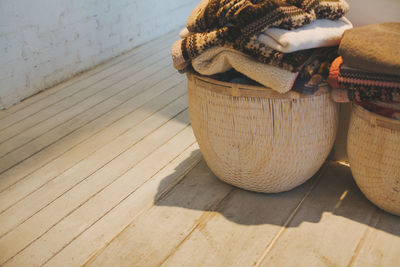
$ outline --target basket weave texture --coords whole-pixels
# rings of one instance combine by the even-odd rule
[[[396,215],[400,215],[400,122],[377,115],[357,105],[353,105],[352,113],[350,123],[347,146],[349,161],[353,176],[357,184],[366,197],[377,206],[386,211]]]
[[[338,106],[331,101],[328,91],[312,96],[308,96],[293,92],[281,94],[264,87],[227,83],[188,73],[188,87],[189,109],[192,127],[201,151],[206,162],[215,175],[227,183],[252,191],[272,193],[287,191],[303,183],[315,174],[323,164],[332,148],[336,134],[338,122]]]

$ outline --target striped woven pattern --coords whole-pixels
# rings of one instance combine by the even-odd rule
[[[337,130],[338,116],[338,106],[330,100],[328,91],[311,96],[302,95],[294,92],[279,94],[270,89],[259,87],[226,83],[188,73],[188,82],[189,110],[193,130],[205,160],[212,171],[222,180],[230,184],[249,190],[261,192],[280,192],[289,190],[305,182],[319,170],[332,148]]]
[[[380,73],[377,73],[349,67],[344,63],[342,57],[337,57],[331,64],[329,72],[329,82],[333,88],[347,89],[347,96],[349,101],[354,101],[358,102],[365,101],[373,101],[378,100],[386,102],[398,101],[400,98],[400,76]]]
[[[372,87],[381,88],[391,88],[400,90],[400,76],[391,75],[379,73],[375,73],[361,70],[352,68],[342,65],[340,69],[340,72],[338,77],[338,81],[342,88],[360,86]]]
[[[400,121],[386,118],[370,112],[357,105],[353,105],[347,144],[348,155],[352,173],[357,184],[366,197],[377,206],[386,211],[396,215],[400,215]]]

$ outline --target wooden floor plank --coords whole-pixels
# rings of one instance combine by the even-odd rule
[[[104,155],[107,155],[112,149],[116,150],[120,146],[126,147],[126,142],[129,141],[134,144],[122,153],[113,158],[102,167],[96,171],[76,186],[19,226],[0,239],[0,249],[3,253],[0,256],[0,264],[12,259],[10,263],[25,259],[26,254],[32,256],[29,249],[24,249],[30,246],[32,250],[36,250],[40,243],[36,243],[35,240],[47,240],[45,234],[47,233],[62,220],[85,202],[104,188],[111,184],[154,151],[187,126],[189,120],[187,110],[172,119],[167,117],[168,122],[156,130],[151,124],[155,122],[147,122],[151,127],[145,124],[142,128],[125,135],[117,140],[118,146],[113,143],[103,149],[100,153],[96,153],[93,158],[87,161],[87,164],[91,164],[96,160],[103,160]],[[43,253],[48,253],[43,246]],[[53,251],[56,247],[48,248]],[[80,171],[77,175],[81,175]],[[177,105],[182,109],[182,106]],[[15,256],[18,252],[18,256],[14,257]]]
[[[319,180],[324,170],[316,175],[311,181],[295,189],[288,192],[277,194],[259,194],[239,189],[235,189],[229,198],[216,210],[216,214],[210,220],[200,227],[196,228],[187,238],[168,258],[161,266],[183,266],[187,265],[202,266],[251,266],[255,264],[262,255],[266,247],[273,241],[275,237],[290,219],[292,214],[296,212],[297,208],[312,190]],[[205,168],[204,172],[211,172]]]
[[[90,255],[94,255],[109,243],[138,216],[146,210],[152,207],[154,201],[167,193],[200,161],[201,155],[196,142],[170,163],[162,170],[130,195],[114,209],[106,215],[100,220],[47,262],[45,266],[80,266],[90,259]]]
[[[379,265],[385,263],[389,266],[397,266],[398,258],[398,247],[392,246],[397,244],[399,237],[399,218],[385,214],[389,220],[381,225],[372,223],[376,217],[377,209],[364,198],[353,182],[348,168],[335,164],[330,164],[327,172],[322,175],[320,181],[294,215],[293,220],[285,216],[289,221],[287,228],[282,228],[282,215],[288,207],[284,203],[298,203],[300,197],[293,193],[301,191],[301,187],[293,191],[285,193],[285,197],[278,201],[279,195],[266,195],[247,192],[235,189],[219,206],[214,214],[210,215],[199,224],[195,221],[190,224],[185,219],[194,220],[189,216],[180,219],[181,223],[175,223],[172,218],[178,217],[178,207],[196,210],[189,202],[185,202],[185,190],[174,197],[182,200],[158,210],[158,215],[150,215],[160,207],[154,207],[139,217],[103,250],[99,252],[89,261],[89,265],[104,266],[115,264],[125,266],[157,266],[161,265],[166,266],[246,266],[257,265],[260,257],[262,266],[347,266],[366,229],[372,233],[378,231],[382,236],[383,242],[371,246],[376,237],[367,235],[371,240],[365,242],[365,247]],[[376,258],[380,253],[388,256],[386,262]],[[259,199],[264,197],[273,199],[265,203]],[[277,232],[278,236],[271,244],[272,238]],[[158,224],[151,224],[147,216]],[[266,257],[262,254],[264,249],[268,250]],[[192,172],[198,172],[199,165]],[[185,213],[185,210],[180,209],[179,213]],[[170,218],[169,223],[164,217]],[[190,179],[191,172],[186,179]],[[383,228],[388,233],[382,232]],[[147,225],[142,220],[147,221]]]
[[[290,224],[274,245],[268,248],[268,252],[261,266],[291,266],[295,265],[304,266],[347,266],[349,263],[358,244],[364,233],[370,226],[376,213],[376,208],[368,202],[358,189],[353,180],[349,168],[338,164],[331,163],[329,170],[324,176],[321,181],[305,202]]]
[[[97,193],[89,200],[84,202],[72,213],[71,213],[56,225],[50,229],[42,236],[7,263],[6,266],[19,266],[25,262],[29,262],[34,265],[41,265],[66,246],[83,232],[89,228],[117,205],[133,191],[162,168],[194,142],[194,137],[190,127],[186,128],[150,155],[137,163],[133,168],[114,181],[105,188]],[[138,155],[141,151],[137,150]]]
[[[96,135],[105,127],[124,116],[131,111],[139,107],[147,101],[156,96],[158,92],[162,92],[178,84],[178,82],[182,82],[182,77],[175,76],[165,79],[165,84],[163,83],[156,86],[150,87],[142,92],[143,88],[139,86],[134,88],[122,97],[119,98],[120,102],[115,99],[110,99],[111,106],[100,106],[97,108],[98,112],[104,112],[109,111],[93,121],[86,124],[70,135],[58,141],[49,149],[45,149],[39,153],[46,155],[33,162],[28,161],[35,164],[34,168],[39,169],[44,167],[43,163],[40,159],[44,160],[48,162],[51,161],[51,154],[47,153],[51,148],[58,147],[61,149],[54,152],[61,156],[66,152],[70,152],[71,149],[75,148],[75,150],[79,149],[76,144],[80,144],[91,136]],[[17,194],[13,191],[16,187],[23,188],[22,184],[27,182],[24,181],[13,188],[8,188],[12,185],[23,180],[32,179],[33,171],[27,176],[21,177],[17,175],[15,171],[10,171],[15,175],[9,176],[8,172],[0,176],[2,179],[0,183],[0,200],[4,194],[10,194],[15,196],[7,201],[12,205],[12,198],[18,199]],[[48,166],[40,172],[47,173],[56,167],[53,171],[59,171],[64,170],[71,166],[68,162],[64,164],[59,161],[66,158],[64,156],[60,159],[56,158],[58,165]],[[81,158],[89,154],[102,144],[97,142],[95,147],[92,140],[88,140],[93,144],[84,152],[81,151],[76,157],[67,160],[76,163]],[[0,212],[4,210],[6,204],[0,201]],[[29,187],[33,189],[38,187],[31,184]],[[123,107],[118,105],[126,103]],[[25,174],[29,169],[24,169]],[[27,165],[22,162],[21,165]],[[185,86],[182,83],[181,87]],[[45,180],[45,177],[40,178]],[[128,123],[125,127],[130,125]],[[55,175],[60,172],[56,172]],[[72,139],[73,143],[70,142]],[[118,123],[122,124],[123,122]]]
[[[0,191],[4,191],[11,186],[17,187],[16,183],[35,174],[34,172],[78,145],[87,139],[96,134],[104,128],[108,127],[115,121],[119,120],[137,108],[137,97],[142,100],[141,97],[148,95],[145,91],[150,89],[150,93],[156,91],[168,89],[174,86],[184,78],[179,75],[171,75],[171,68],[166,68],[158,73],[157,77],[149,77],[142,81],[135,84],[131,89],[138,92],[144,91],[144,92],[132,98],[127,97],[121,102],[114,102],[115,108],[109,110],[109,112],[88,123],[81,128],[73,132],[57,142],[49,146],[0,175]],[[70,164],[65,163],[63,169],[59,166],[54,170],[49,166],[42,170],[48,174],[58,170],[62,171],[68,168],[73,164],[80,160],[78,156],[77,158],[70,158],[71,162]],[[125,118],[121,123],[127,122]],[[85,153],[81,153],[83,158]],[[43,173],[41,175],[46,176]]]
[[[149,52],[153,53],[160,47],[164,45],[171,44],[177,35],[177,31],[172,31],[172,32],[148,43],[135,48],[120,56],[116,57],[82,73],[68,80],[28,98],[21,102],[5,110],[0,110],[0,125],[6,125],[3,119],[15,113],[19,112],[19,114],[12,115],[19,119],[46,107],[46,103],[53,104],[65,97],[66,89],[68,89],[68,93],[75,93],[69,88],[73,86],[76,88],[87,86],[87,80],[94,81],[100,80],[108,76],[106,75],[120,69],[119,63],[128,64],[133,64],[139,60],[143,60],[143,56],[148,56]],[[28,110],[23,110],[29,107],[31,108]],[[30,107],[31,105],[35,105],[35,107]],[[49,97],[52,99],[45,99]],[[64,90],[65,92],[59,92]],[[13,119],[7,119],[11,121]]]
[[[189,172],[186,178],[173,188],[170,193],[159,201],[153,207],[142,214],[100,253],[89,261],[87,265],[92,266],[159,266],[191,232],[214,216],[214,211],[223,200],[228,197],[233,188],[226,184],[219,181],[216,177],[209,174],[204,167],[196,168]],[[199,164],[204,165],[204,160]],[[185,206],[189,208],[181,208]]]
[[[40,265],[43,259],[47,260],[63,249],[79,236],[83,232],[81,229],[86,230],[90,228],[148,180],[168,164],[172,160],[189,147],[195,140],[191,127],[187,127],[174,138],[154,152],[111,185],[95,196],[76,211],[48,232],[42,239],[37,241],[35,245],[28,249],[30,253],[26,253],[26,259],[32,260],[32,256],[39,254],[35,251],[40,251],[42,254],[40,261]],[[48,252],[43,253],[43,246],[49,238],[53,240],[51,247]],[[59,236],[59,233],[63,233],[61,238],[53,238],[53,236]],[[71,232],[71,225],[75,225],[74,229]],[[126,213],[126,211],[121,212]]]
[[[58,140],[80,128],[89,122],[104,114],[104,105],[108,106],[110,103],[114,102],[114,98],[123,98],[123,96],[135,83],[130,85],[123,83],[119,83],[88,99],[71,108],[59,115],[54,116],[51,119],[39,124],[31,129],[0,145],[4,147],[3,153],[0,159],[0,172],[3,172],[18,163],[33,155]],[[141,76],[150,77],[154,72],[158,72],[160,69],[153,70],[149,67],[140,72],[136,73],[135,77]],[[168,59],[164,57],[164,65]],[[43,131],[47,128],[47,132]],[[150,70],[150,73],[146,72]]]
[[[100,161],[89,163],[84,165],[82,172],[77,169],[77,165],[72,165],[71,163],[80,164],[82,167],[83,162],[79,163],[85,155],[89,156],[96,152],[103,146],[117,138],[121,135],[151,116],[155,112],[167,117],[174,104],[175,99],[179,102],[178,98],[182,96],[186,90],[186,86],[182,83],[177,86],[154,98],[139,109],[100,133],[70,150],[54,161],[39,170],[10,190],[5,193],[0,194],[0,206],[9,208],[0,214],[0,236],[4,235],[19,224],[23,222],[48,204],[67,191],[80,181],[79,178],[83,174],[100,167]],[[147,90],[143,94],[154,96],[155,92],[152,90]],[[109,150],[107,154],[103,159],[106,160],[113,154]],[[144,98],[137,98],[136,106]],[[81,175],[71,175],[72,169],[76,174],[80,173]],[[10,204],[13,202],[18,202],[14,205]],[[115,140],[113,146],[115,147]]]
[[[66,102],[68,107],[71,101],[73,104],[62,112],[55,114],[50,118],[35,124],[35,126],[23,131],[4,142],[0,144],[0,166],[3,167],[2,159],[6,157],[10,158],[9,154],[15,151],[27,151],[24,145],[36,140],[43,134],[57,128],[57,127],[74,119],[84,124],[81,113],[86,111],[107,100],[113,96],[124,91],[137,82],[151,75],[155,72],[170,64],[170,58],[166,56],[161,52],[150,57],[142,64],[137,64],[129,68],[124,71],[114,75],[100,83],[81,91],[73,97],[73,100],[67,99]],[[72,125],[68,125],[67,129],[75,129]],[[37,145],[34,146],[37,150]]]
[[[367,229],[365,236],[361,241],[359,251],[353,255],[353,259],[349,265],[349,266],[364,267],[369,267],[378,266],[385,267],[400,266],[400,222],[398,217],[379,210],[376,216],[376,224],[372,227]]]

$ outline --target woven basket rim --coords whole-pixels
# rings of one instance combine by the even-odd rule
[[[355,103],[352,104],[353,113],[373,126],[379,126],[381,127],[390,129],[400,131],[400,121],[395,119],[388,118],[386,117],[372,112]]]
[[[280,93],[270,88],[262,86],[252,85],[233,83],[221,81],[208,77],[206,77],[190,71],[186,72],[188,80],[194,82],[196,86],[203,85],[204,88],[211,91],[235,97],[253,97],[270,98],[289,99],[293,99],[308,98],[329,93],[329,90],[320,90],[312,95],[308,95],[293,91],[290,91],[286,93]]]

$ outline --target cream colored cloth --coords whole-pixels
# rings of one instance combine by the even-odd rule
[[[231,48],[221,47],[215,47],[208,49],[191,61],[193,68],[202,75],[211,75],[224,72],[229,70],[232,68],[253,80],[280,93],[286,93],[291,89],[297,77],[298,73],[294,73],[266,64],[259,62],[251,57]]]
[[[326,47],[339,45],[343,32],[354,27],[352,23],[344,17],[337,20],[318,19],[305,26],[292,30],[288,30],[276,28],[269,28],[263,31],[258,37],[259,41],[267,46],[284,53],[289,53],[302,50],[321,47]]]

